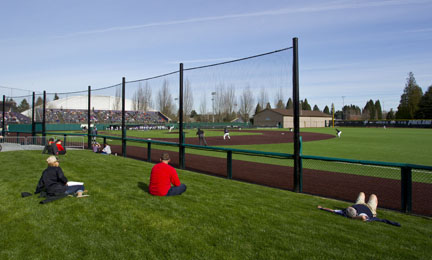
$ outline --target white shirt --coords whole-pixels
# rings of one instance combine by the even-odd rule
[[[103,148],[102,152],[105,152],[107,154],[111,154],[111,150],[109,145],[107,145]]]

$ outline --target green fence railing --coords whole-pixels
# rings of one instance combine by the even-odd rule
[[[337,158],[318,156],[304,155],[300,154],[301,160],[300,192],[303,192],[303,184],[304,180],[303,175],[305,170],[318,172],[322,171],[347,175],[365,176],[376,178],[383,178],[382,182],[388,182],[393,179],[400,183],[400,187],[396,187],[400,192],[400,208],[402,212],[411,213],[413,206],[412,200],[413,192],[413,178],[415,183],[424,183],[432,185],[432,166],[419,165],[413,164],[372,161]],[[122,141],[126,144],[133,142],[147,144],[147,161],[151,162],[152,145],[158,145],[178,147],[181,145],[185,148],[217,152],[226,153],[226,177],[232,180],[233,154],[239,154],[263,157],[268,157],[282,159],[294,159],[294,154],[269,152],[229,148],[188,144],[181,144],[174,142],[170,142],[155,140],[134,138],[103,135],[89,135],[85,133],[70,133],[48,132],[46,134],[62,136],[66,139],[68,135],[73,136],[88,136],[88,138],[102,138],[104,145],[108,139]],[[126,149],[121,155],[127,156]],[[387,171],[387,176],[382,173]],[[315,166],[313,161],[318,162]],[[19,131],[15,134],[19,136]],[[183,168],[187,165],[183,164]]]

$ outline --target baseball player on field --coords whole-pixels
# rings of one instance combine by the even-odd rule
[[[230,141],[230,137],[229,132],[226,126],[224,129],[224,132],[223,139],[226,140],[226,136]]]

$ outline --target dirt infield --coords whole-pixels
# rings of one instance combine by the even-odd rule
[[[397,210],[401,210],[401,184],[399,180],[355,175],[307,169],[303,169],[303,184],[302,189],[304,193],[311,194],[348,201],[354,201],[359,191],[363,191],[367,194],[376,194],[379,199],[379,207]],[[293,167],[264,164],[259,162],[260,157],[256,157],[258,162],[232,160],[232,179],[268,186],[288,190],[293,190]],[[288,143],[293,141],[293,134],[289,132],[267,131],[262,131],[262,135],[232,136],[230,140],[223,140],[222,136],[206,138],[209,146],[228,145],[282,143]],[[227,177],[227,159],[190,154],[186,154],[185,163],[187,170],[223,177]],[[412,208],[413,213],[432,217],[432,207],[429,199],[432,195],[432,184],[413,183]],[[147,148],[127,146],[127,157],[143,160],[147,160]],[[331,135],[308,133],[300,133],[304,142],[316,140],[335,138]],[[152,149],[151,160],[157,162],[162,151]],[[178,153],[170,152],[172,159],[172,165],[179,167]],[[186,144],[198,144],[197,138],[186,138]],[[113,146],[113,152],[121,154],[121,146]],[[157,139],[172,142],[177,139]]]

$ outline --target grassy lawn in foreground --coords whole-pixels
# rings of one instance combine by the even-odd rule
[[[91,196],[83,199],[67,198],[40,206],[37,196],[21,198],[20,191],[33,191],[44,167],[46,157],[38,151],[0,152],[0,185],[3,195],[0,199],[0,259],[223,259],[428,259],[432,237],[432,223],[430,219],[406,215],[388,210],[379,210],[379,216],[402,223],[400,228],[381,223],[365,223],[344,218],[316,209],[317,205],[335,208],[347,207],[348,203],[301,194],[178,170],[182,182],[188,185],[186,193],[177,197],[153,197],[146,192],[152,164],[121,157],[94,154],[89,151],[69,151],[67,156],[61,158],[61,166],[69,180],[84,181]]]

